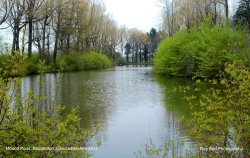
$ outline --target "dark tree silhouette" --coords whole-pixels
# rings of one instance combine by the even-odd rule
[[[247,24],[249,29],[250,29],[250,0],[242,0],[238,3],[240,3],[235,15],[234,16],[234,21],[239,24],[241,21],[243,24]]]
[[[131,52],[131,47],[130,43],[126,43],[125,47],[126,61],[128,66],[129,60],[129,55]]]

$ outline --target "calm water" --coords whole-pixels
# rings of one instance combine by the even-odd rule
[[[192,142],[188,137],[185,124],[181,123],[179,120],[182,115],[190,117],[190,111],[187,104],[183,99],[183,95],[173,92],[174,87],[187,84],[184,80],[178,79],[169,79],[153,76],[151,67],[117,67],[100,71],[72,72],[60,74],[49,74],[27,77],[23,78],[21,86],[23,95],[32,89],[36,95],[47,96],[48,100],[44,104],[44,109],[49,111],[50,107],[54,105],[53,98],[56,98],[58,104],[65,105],[67,110],[77,107],[79,116],[81,117],[81,127],[85,129],[92,129],[98,123],[102,126],[97,135],[87,144],[90,146],[95,146],[97,141],[102,141],[98,150],[93,152],[93,158],[129,158],[135,157],[134,152],[145,149],[145,145],[151,139],[156,146],[163,146],[167,140],[183,140],[186,142],[184,148],[189,150]]]

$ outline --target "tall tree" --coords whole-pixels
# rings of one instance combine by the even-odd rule
[[[39,13],[38,11],[41,6],[44,2],[44,0],[26,0],[27,9],[27,13],[26,17],[27,16],[28,32],[28,57],[31,57],[32,51],[33,35],[33,25],[34,21],[36,17],[36,14],[40,14]],[[41,19],[36,19],[38,21]]]
[[[237,23],[242,22],[248,25],[249,30],[250,28],[250,0],[242,0],[239,2],[239,6],[234,16],[234,21]]]
[[[20,39],[20,32],[22,28],[26,26],[26,20],[25,16],[27,12],[27,9],[25,4],[25,0],[14,0],[13,4],[13,8],[11,9],[10,14],[8,18],[9,20],[7,22],[10,27],[11,27],[13,35],[12,49],[12,53],[16,52],[17,50],[19,53],[20,49],[19,43]]]
[[[131,47],[130,43],[126,43],[125,47],[126,61],[128,66],[129,60],[129,54],[131,54]]]
[[[7,19],[9,15],[11,10],[13,7],[13,2],[15,1],[11,0],[1,0],[0,3],[0,25],[4,23]]]

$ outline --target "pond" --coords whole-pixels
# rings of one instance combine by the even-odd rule
[[[145,145],[152,141],[157,147],[161,147],[169,140],[177,141],[181,140],[185,142],[184,149],[195,152],[192,147],[194,143],[187,135],[187,126],[178,120],[183,116],[190,117],[191,112],[188,104],[184,99],[183,94],[173,92],[173,88],[183,85],[189,84],[190,81],[186,81],[183,79],[174,79],[163,77],[153,75],[152,67],[122,67],[116,67],[104,70],[95,71],[70,72],[59,74],[48,74],[24,77],[21,83],[23,95],[30,90],[34,91],[35,95],[44,96],[48,98],[43,108],[48,111],[54,105],[58,104],[65,105],[68,111],[73,108],[77,108],[81,119],[80,124],[83,129],[93,129],[97,123],[101,125],[100,131],[86,145],[95,147],[97,142],[102,142],[97,151],[92,151],[92,158],[109,158],[114,157],[125,158],[136,157],[137,151],[145,149]],[[54,98],[56,98],[56,104],[54,104]]]

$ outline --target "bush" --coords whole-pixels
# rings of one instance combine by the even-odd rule
[[[38,64],[39,58],[38,54],[32,54],[32,56],[31,57],[27,59],[27,64],[26,62],[27,68],[28,75],[29,74],[36,74],[40,71],[39,70]]]
[[[193,119],[189,120],[190,130],[189,132],[191,137],[197,141],[197,147],[221,147],[215,152],[202,152],[200,156],[207,157],[250,157],[249,139],[250,141],[250,107],[249,109],[250,101],[250,84],[250,72],[239,62],[235,62],[226,66],[225,70],[225,74],[226,78],[221,78],[217,80],[213,79],[208,81],[216,88],[209,88],[207,93],[202,95],[202,99],[200,101],[201,111],[192,113],[192,118]],[[230,148],[234,148],[236,147],[242,148],[243,150],[239,152],[234,152],[222,149]]]
[[[14,54],[16,55],[4,54],[0,55],[0,76],[4,78],[7,76],[5,75],[13,77],[16,76],[22,76],[26,74],[27,74],[27,70],[26,65],[23,58],[22,57],[19,53]],[[7,71],[10,69],[15,69],[12,71]],[[15,60],[15,63],[11,62],[14,60]]]
[[[81,56],[81,60],[83,64],[83,69],[87,70],[102,69],[110,67],[112,64],[112,63],[106,55],[94,52],[89,52],[91,53],[83,54],[85,55]]]
[[[89,70],[102,69],[110,67],[112,64],[108,57],[105,55],[100,53],[92,52],[87,53],[83,54],[73,53],[75,52],[70,52],[69,54],[65,55],[59,64],[60,69],[63,69],[63,71],[74,71],[85,70]]]
[[[73,110],[65,116],[65,110],[61,106],[56,104],[56,100],[52,101],[53,103],[49,109],[45,111],[40,109],[46,101],[46,97],[36,96],[30,92],[26,95],[21,94],[20,78],[13,78],[10,76],[11,72],[16,72],[19,62],[25,60],[19,55],[17,54],[13,56],[8,54],[8,63],[0,77],[0,117],[1,115],[0,124],[0,157],[82,157],[86,155],[85,157],[89,157],[89,153],[86,151],[79,151],[69,150],[73,147],[84,147],[87,141],[94,136],[98,130],[99,126],[92,130],[83,130],[79,124],[79,118],[76,110]],[[65,150],[57,150],[57,147],[67,148]],[[38,148],[36,150],[32,147]]]
[[[244,59],[249,59],[248,47],[247,42],[247,38],[246,34],[242,31],[238,30],[232,30],[229,25],[221,25],[211,26],[210,21],[205,21],[199,26],[193,28],[189,30],[183,30],[177,33],[173,36],[168,38],[161,42],[158,48],[154,62],[154,68],[157,73],[169,75],[173,76],[190,77],[194,76],[205,77],[212,77],[210,78],[218,77],[225,67],[225,63],[232,63],[234,60],[241,59],[245,60],[246,65],[249,62]]]

